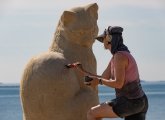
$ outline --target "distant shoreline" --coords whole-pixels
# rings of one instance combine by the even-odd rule
[[[0,82],[0,86],[20,86],[20,84],[18,83],[4,83]]]
[[[20,83],[6,83],[0,82],[0,86],[20,86]],[[142,85],[144,83],[165,83],[165,80],[155,81],[151,81],[141,80]]]

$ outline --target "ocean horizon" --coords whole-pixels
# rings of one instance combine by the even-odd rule
[[[6,86],[4,85],[9,86],[19,86],[20,84],[20,82],[1,82],[0,80],[0,86]],[[143,83],[162,83],[160,82],[164,83],[163,82],[165,83],[165,80],[154,80],[156,81],[152,80],[151,81],[147,80],[140,80],[142,84]]]
[[[0,83],[0,120],[22,120],[22,110],[20,101],[20,97],[19,92],[20,92],[19,87],[19,83]],[[164,120],[165,108],[165,81],[142,81],[142,86],[145,92],[148,97],[149,103],[149,107],[147,115],[146,120]],[[100,103],[103,102],[108,101],[114,98],[115,98],[115,94],[114,89],[111,88],[106,86],[99,86],[99,95]],[[106,118],[102,120],[121,120],[121,118],[112,119],[108,118]]]

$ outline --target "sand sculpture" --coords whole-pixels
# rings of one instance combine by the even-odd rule
[[[90,4],[86,6],[78,7],[72,9],[67,11],[64,11],[60,19],[55,32],[52,43],[48,51],[32,58],[26,66],[22,77],[20,89],[21,98],[23,113],[24,120],[86,120],[86,114],[90,107],[98,104],[98,99],[97,88],[94,88],[84,85],[84,77],[80,73],[73,69],[66,69],[65,64],[72,63],[77,61],[81,62],[84,68],[93,73],[96,73],[96,60],[94,55],[92,51],[92,45],[94,42],[94,37],[96,37],[98,33],[98,28],[97,23],[98,15],[97,13],[98,7],[96,3],[94,4]]]

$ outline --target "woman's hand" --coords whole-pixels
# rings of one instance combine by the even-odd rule
[[[85,81],[84,84],[88,85],[92,87],[94,87],[98,85],[99,83],[99,78],[95,76],[89,76],[87,77],[94,79],[88,82]]]

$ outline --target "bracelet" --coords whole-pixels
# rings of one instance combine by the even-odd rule
[[[101,77],[99,80],[99,84],[102,85],[103,85]]]

